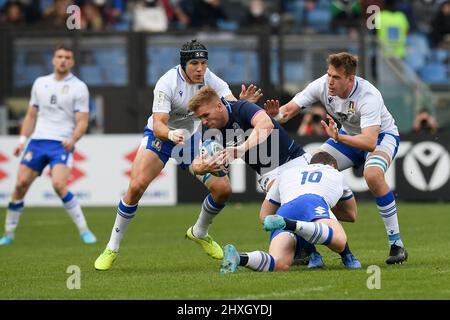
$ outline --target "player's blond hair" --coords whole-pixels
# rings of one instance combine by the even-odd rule
[[[188,106],[188,110],[192,112],[196,112],[200,106],[210,102],[215,99],[220,100],[220,99],[215,90],[210,87],[206,86],[203,86],[190,100]]]
[[[327,64],[332,66],[336,68],[337,69],[342,67],[345,71],[346,76],[353,75],[357,74],[356,73],[357,66],[358,62],[358,57],[351,54],[347,52],[342,52],[334,54],[330,54],[327,59]]]

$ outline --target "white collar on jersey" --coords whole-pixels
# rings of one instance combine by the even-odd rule
[[[64,82],[69,80],[73,77],[75,76],[70,72],[64,77],[64,78],[60,80],[56,80],[55,77],[55,73],[52,73],[52,79],[56,81],[64,81]]]
[[[355,76],[355,81],[351,92],[347,98],[348,99],[352,97],[352,96],[356,91],[359,85],[359,83],[356,77]]]

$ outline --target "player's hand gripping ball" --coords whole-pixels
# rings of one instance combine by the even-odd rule
[[[215,154],[219,153],[224,150],[223,146],[219,143],[217,141],[210,139],[204,140],[201,149],[201,154],[204,159],[208,159],[209,157],[213,157]],[[215,176],[222,177],[228,174],[229,172],[229,164],[226,160],[221,166],[221,171],[211,172],[211,174]]]

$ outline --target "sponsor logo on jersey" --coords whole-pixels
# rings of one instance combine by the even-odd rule
[[[62,88],[62,94],[67,94],[69,91],[69,86],[68,85],[64,85]]]
[[[324,207],[320,206],[319,206],[315,208],[315,211],[316,215],[323,215],[326,211],[326,209]]]

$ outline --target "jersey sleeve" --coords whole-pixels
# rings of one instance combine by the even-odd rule
[[[348,185],[343,180],[343,193],[339,201],[343,201],[351,199],[354,196],[352,191]]]
[[[37,93],[38,79],[36,79],[33,84],[31,91],[30,100],[29,105],[37,107],[39,107],[39,102]]]
[[[279,184],[277,179],[272,185],[268,193],[267,194],[265,199],[277,206],[281,206],[281,202],[279,188]]]
[[[304,108],[312,106],[311,105],[320,101],[320,96],[323,85],[324,77],[320,77],[322,78],[317,79],[311,83],[302,91],[296,94],[292,100],[293,101],[301,108]]]
[[[236,112],[237,116],[241,123],[246,125],[250,127],[252,127],[252,123],[251,125],[252,120],[257,114],[261,112],[265,112],[264,110],[257,105],[252,103],[245,100],[239,100],[239,101],[235,103],[236,109],[234,112]]]
[[[169,113],[171,110],[171,91],[169,87],[160,79],[157,83],[154,90],[154,96],[153,103],[152,112],[158,112]]]
[[[381,126],[381,116],[382,108],[384,103],[381,97],[379,97],[373,94],[369,94],[364,97],[360,102],[359,110],[361,119],[360,122],[361,129],[368,127],[377,125]]]
[[[205,75],[205,82],[208,86],[212,87],[215,90],[219,97],[226,97],[233,94],[232,93],[228,84],[208,69]]]
[[[81,84],[77,89],[75,94],[74,109],[75,112],[89,112],[89,92],[87,87],[86,84],[82,83]]]

